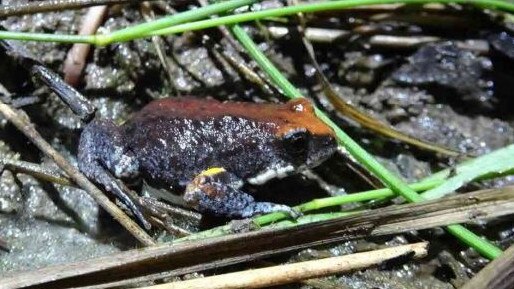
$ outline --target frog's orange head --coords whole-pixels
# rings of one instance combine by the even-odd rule
[[[275,114],[277,127],[275,133],[277,137],[281,140],[285,152],[291,161],[298,164],[303,164],[309,167],[315,166],[326,159],[334,153],[337,147],[334,131],[316,116],[313,105],[307,99],[299,98],[281,105],[277,110]]]
[[[308,100],[304,98],[297,98],[281,105],[277,109],[274,114],[278,125],[276,132],[278,136],[285,136],[296,130],[303,130],[307,131],[314,136],[320,136],[335,137],[333,130],[316,116],[312,103]]]

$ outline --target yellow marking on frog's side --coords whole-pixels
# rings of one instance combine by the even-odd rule
[[[227,171],[224,168],[220,167],[213,167],[211,168],[210,168],[201,172],[200,175],[205,176],[211,176]]]

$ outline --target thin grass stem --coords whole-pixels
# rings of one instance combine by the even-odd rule
[[[395,197],[394,192],[388,188],[379,189],[361,192],[344,195],[317,199],[307,202],[293,208],[303,213],[304,213],[330,207],[358,202],[362,202],[385,198]],[[289,217],[287,214],[280,212],[276,212],[260,216],[253,219],[254,223],[261,226],[276,222]],[[444,182],[444,179],[434,179],[429,181],[412,184],[411,187],[414,191],[421,192],[433,188]]]
[[[258,2],[258,0],[230,0],[194,9],[179,13],[159,19],[119,30],[107,35],[102,36],[99,41],[98,45],[105,45],[115,43],[128,41],[143,37],[150,34],[154,31],[179,24],[193,21],[231,10]]]
[[[97,41],[96,39],[96,35],[79,35],[57,34],[36,33],[24,32],[4,31],[0,31],[0,39],[9,40],[30,41],[45,42],[68,43],[72,44],[79,43],[85,43],[89,44],[96,45]]]
[[[5,31],[0,31],[0,39],[6,39],[26,41],[52,42],[67,43],[85,43],[100,46],[127,41],[147,37],[151,32],[171,26],[202,19],[213,15],[229,11],[240,7],[249,5],[259,0],[231,0],[195,9],[189,10],[184,12],[161,18],[154,21],[147,22],[115,31],[109,34],[83,35],[50,34],[44,33],[33,33]]]

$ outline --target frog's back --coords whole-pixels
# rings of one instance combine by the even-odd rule
[[[192,179],[196,174],[210,167],[223,167],[237,174],[240,178],[245,178],[253,174],[255,170],[261,170],[274,158],[273,141],[273,135],[277,125],[270,121],[263,121],[245,117],[243,113],[237,113],[246,106],[241,103],[222,103],[212,100],[177,98],[154,101],[145,107],[123,126],[131,150],[137,155],[140,162],[151,179],[157,180],[165,185],[183,185]]]
[[[314,135],[333,135],[332,130],[323,123],[315,116],[313,108],[308,100],[302,99],[298,99],[284,103],[261,103],[239,102],[221,102],[213,99],[209,99],[190,97],[178,97],[174,98],[166,98],[153,101],[147,105],[133,116],[131,122],[140,122],[150,118],[173,119],[183,119],[203,121],[209,119],[219,119],[226,116],[229,116],[240,119],[245,119],[256,123],[273,124],[274,134],[278,136],[286,133],[293,129],[301,127],[305,129]]]
[[[283,162],[284,152],[283,141],[285,137],[298,130],[308,132],[310,138],[316,138],[333,140],[333,131],[316,117],[312,105],[307,100],[301,99],[279,104],[263,104],[239,102],[228,102],[224,103],[214,100],[194,98],[170,98],[153,101],[138,112],[123,127],[130,150],[135,154],[148,177],[168,185],[185,184],[201,171],[211,167],[223,167],[244,180]]]

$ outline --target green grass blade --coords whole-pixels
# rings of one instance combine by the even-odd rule
[[[0,31],[0,39],[6,39],[28,41],[53,42],[66,43],[85,43],[102,46],[114,43],[128,41],[146,37],[151,32],[171,26],[202,19],[213,15],[221,13],[258,2],[258,0],[231,0],[196,9],[194,9],[148,22],[118,30],[110,34],[82,35],[50,34],[44,33],[33,33],[6,31]]]
[[[230,0],[195,9],[190,10],[166,17],[116,31],[108,35],[105,35],[100,38],[98,44],[100,45],[104,45],[112,43],[123,42],[137,39],[154,31],[178,24],[189,22],[204,18],[231,10],[258,2],[258,0]]]
[[[418,182],[408,185],[417,192],[426,192],[420,195],[428,199],[434,199],[442,197],[447,194],[438,194],[429,198],[425,197],[426,193],[432,191],[442,188],[441,185],[452,182],[452,178],[457,177],[462,172],[468,176],[468,172],[473,171],[473,176],[466,179],[466,183],[477,180],[491,179],[502,176],[514,174],[514,145],[511,145],[457,165],[454,169],[446,169],[432,175]],[[313,200],[295,207],[299,211],[304,213],[324,208],[352,203],[391,198],[396,195],[388,188],[383,188],[374,190],[318,199]],[[254,222],[261,226],[287,218],[287,214],[278,212],[255,217]],[[500,165],[494,167],[495,162],[505,163],[504,167]],[[457,175],[449,179],[452,171],[456,171]],[[457,188],[452,188],[452,190],[446,190],[450,193]],[[481,168],[484,163],[485,167]]]
[[[473,248],[480,254],[485,257],[491,260],[497,258],[502,254],[502,250],[494,245],[484,238],[481,238],[468,229],[460,225],[451,225],[446,227],[446,230],[459,239],[464,243]]]
[[[359,202],[369,201],[386,198],[394,197],[395,195],[391,189],[387,188],[384,188],[361,192],[345,195],[323,198],[313,200],[294,207],[297,210],[304,213],[330,207]],[[288,214],[280,212],[276,212],[256,217],[253,220],[257,225],[262,226],[289,218]],[[420,192],[433,188],[445,181],[443,180],[433,179],[433,180],[416,183],[411,185],[413,190]]]
[[[4,31],[0,30],[0,39],[9,40],[30,41],[45,42],[68,43],[85,43],[95,45],[97,41],[96,40],[96,35],[77,35],[57,34],[35,33],[22,32]]]
[[[514,173],[514,144],[508,146],[465,162],[454,169],[453,176],[451,176],[441,185],[422,194],[422,197],[426,199],[432,199],[439,198],[445,195],[453,192],[464,185],[474,180],[482,178],[489,175],[504,175],[508,173]],[[450,170],[446,170],[437,174],[431,176],[426,180],[437,179],[442,175],[450,176]]]

